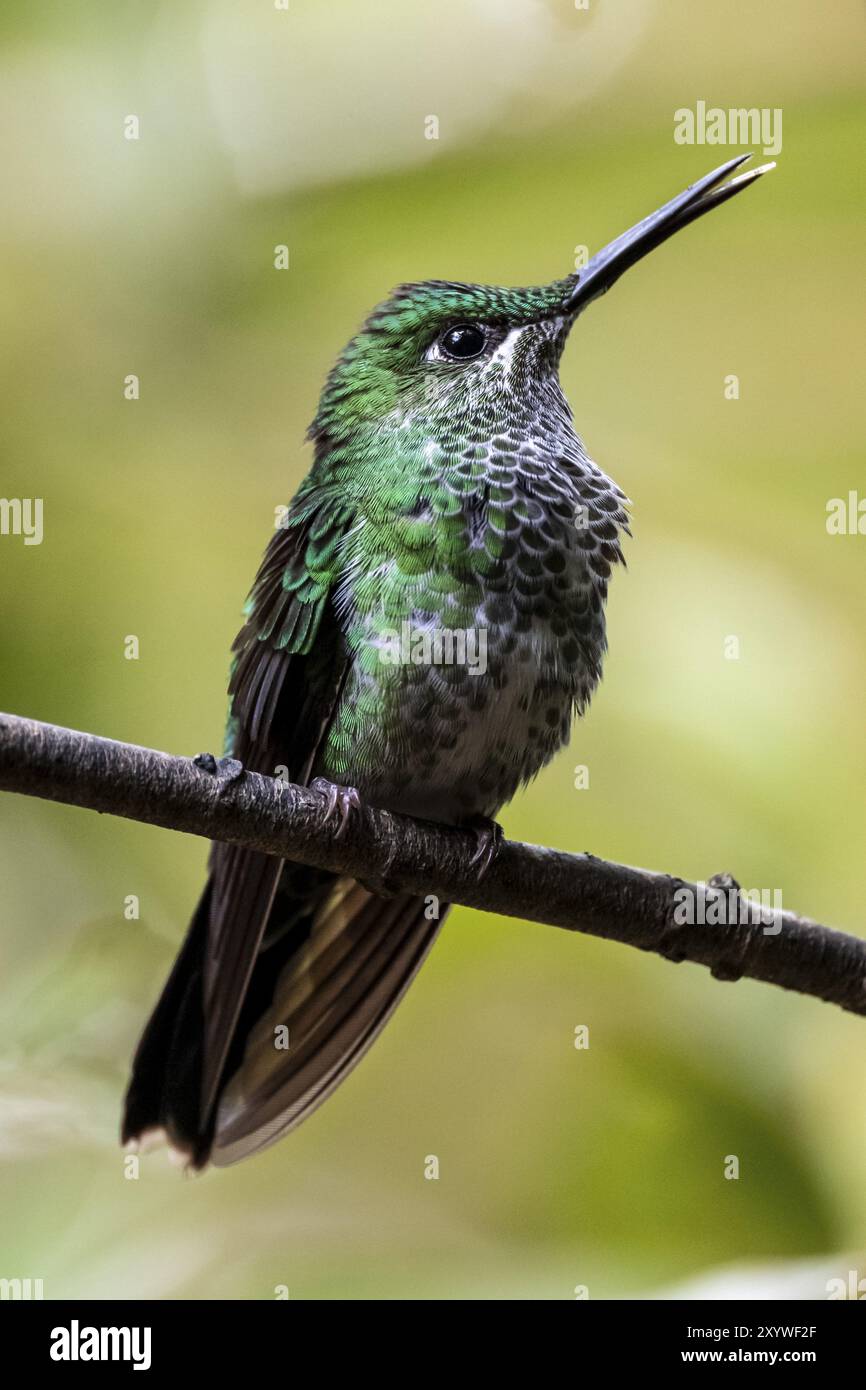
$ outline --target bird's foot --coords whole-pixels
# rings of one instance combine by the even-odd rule
[[[311,789],[325,794],[328,799],[322,824],[326,825],[339,815],[339,825],[334,838],[339,839],[344,833],[353,812],[361,809],[362,801],[357,788],[340,786],[323,777],[316,777],[310,784]]]
[[[475,833],[477,848],[470,862],[470,867],[477,865],[476,878],[479,883],[487,873],[497,853],[504,836],[503,828],[498,822],[486,817],[477,817],[467,822],[467,827]]]
[[[239,760],[229,757],[216,759],[213,754],[207,752],[198,754],[192,761],[196,767],[217,779],[219,784],[218,793],[222,794],[233,782],[244,776],[245,768]]]

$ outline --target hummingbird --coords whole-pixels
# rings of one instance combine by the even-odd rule
[[[326,790],[326,815],[344,824],[362,803],[475,832],[477,873],[484,874],[499,843],[498,811],[562,749],[602,676],[607,586],[628,529],[627,497],[586,453],[558,379],[566,339],[580,313],[648,252],[749,185],[772,164],[730,177],[748,157],[728,161],[607,245],[578,270],[544,287],[514,288],[435,280],[401,285],[372,312],[328,375],[312,425],[313,464],[266,548],[232,652],[226,755],[233,765]],[[211,847],[207,882],[181,950],[135,1053],[122,1122],[122,1141],[135,1146],[159,1135],[193,1168],[229,1165],[265,1148],[301,1123],[336,1089],[377,1038],[433,945],[448,910],[420,898],[219,842]],[[459,660],[466,633],[484,636],[484,661]],[[411,659],[395,659],[394,633],[411,633]]]

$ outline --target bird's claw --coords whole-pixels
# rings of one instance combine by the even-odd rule
[[[310,784],[311,789],[323,793],[327,796],[327,804],[321,824],[326,825],[334,819],[335,815],[339,814],[339,825],[334,838],[339,839],[344,833],[353,811],[360,810],[362,805],[360,794],[356,788],[340,786],[323,777],[317,777]]]
[[[234,782],[242,777],[245,771],[243,764],[239,760],[229,757],[216,759],[213,754],[205,752],[198,755],[192,760],[196,767],[217,779],[219,784],[218,791],[220,795]]]
[[[476,876],[476,880],[480,882],[487,873],[497,853],[504,836],[503,828],[496,821],[486,818],[480,818],[478,822],[470,827],[475,835],[477,847],[475,853],[470,861],[470,867],[478,865]]]

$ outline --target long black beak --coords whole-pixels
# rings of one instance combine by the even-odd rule
[[[586,267],[578,273],[563,304],[564,312],[575,315],[604,292],[629,268],[679,230],[744,189],[775,165],[770,163],[742,174],[726,183],[726,176],[752,156],[747,154],[733,158],[695,183],[686,190],[617,238],[590,259]]]

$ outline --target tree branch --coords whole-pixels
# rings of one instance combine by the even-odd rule
[[[820,998],[857,1014],[866,1015],[866,942],[783,910],[767,911],[742,896],[729,876],[716,876],[707,886],[582,855],[504,840],[481,882],[471,861],[477,843],[472,835],[367,807],[352,815],[339,839],[335,822],[322,823],[326,801],[322,793],[243,770],[235,763],[204,763],[0,713],[0,788],[235,844],[376,883],[386,879],[390,888],[622,942],[676,961],[687,960],[708,966],[717,979],[750,977]],[[688,922],[679,923],[690,902],[694,910]]]

